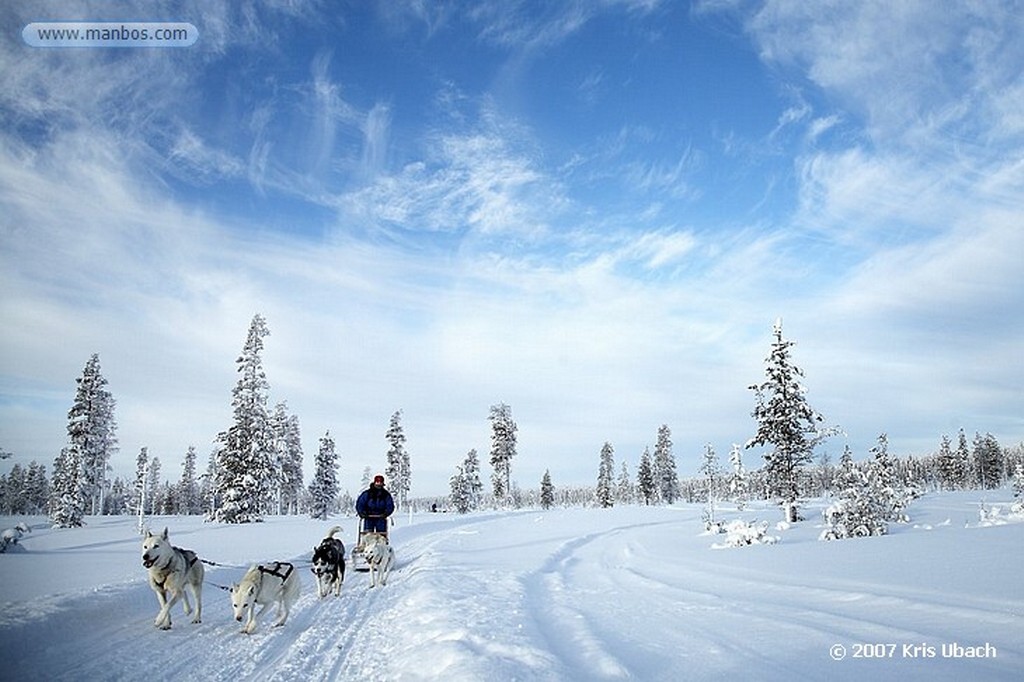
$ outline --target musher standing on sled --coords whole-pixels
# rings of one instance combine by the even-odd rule
[[[394,511],[394,501],[391,493],[384,488],[384,477],[379,474],[374,477],[372,485],[366,490],[361,493],[356,502],[356,510],[358,515],[363,521],[363,532],[372,532],[387,533],[388,525],[388,518]]]

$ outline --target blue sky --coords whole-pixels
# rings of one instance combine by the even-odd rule
[[[417,494],[441,494],[468,449],[489,450],[488,407],[510,403],[521,437],[513,476],[523,488],[535,487],[548,467],[556,485],[592,484],[605,440],[631,471],[664,422],[672,428],[680,473],[695,475],[705,443],[722,456],[754,434],[750,385],[761,380],[774,322],[780,317],[806,378],[810,403],[848,434],[824,446],[836,458],[847,442],[860,457],[883,431],[897,455],[931,453],[943,434],[991,432],[1007,447],[1024,439],[1024,365],[1021,361],[1024,233],[1024,8],[1021,3],[793,2],[609,0],[592,2],[4,3],[0,63],[6,84],[0,95],[0,448],[51,466],[62,444],[76,377],[95,351],[118,403],[121,451],[111,464],[126,476],[145,445],[175,480],[189,444],[208,454],[216,433],[229,425],[235,360],[254,312],[263,313],[271,329],[264,357],[273,402],[284,400],[300,419],[308,458],[329,429],[340,453],[343,485],[356,490],[363,467],[383,468],[388,418],[402,408]],[[26,23],[47,20],[185,21],[200,29],[195,46],[176,49],[33,48],[19,38]]]

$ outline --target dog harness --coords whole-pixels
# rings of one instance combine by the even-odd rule
[[[192,568],[198,559],[198,555],[194,552],[190,550],[185,550],[172,546],[173,553],[169,558],[167,563],[163,568],[159,569],[164,575],[164,579],[158,582],[154,582],[162,591],[170,575],[169,567],[174,563],[177,554],[181,556],[187,561],[187,570]]]
[[[294,568],[293,564],[286,562],[274,562],[273,568],[270,568],[264,565],[259,565],[258,568],[261,574],[270,574],[280,578],[284,581],[287,580]],[[287,567],[284,573],[281,572],[282,567]]]

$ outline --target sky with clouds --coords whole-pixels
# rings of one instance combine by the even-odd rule
[[[254,313],[264,314],[271,332],[263,352],[272,403],[284,400],[300,420],[308,461],[329,429],[340,456],[342,486],[355,492],[364,467],[383,469],[389,416],[401,408],[413,469],[413,495],[445,494],[451,474],[472,447],[487,459],[490,405],[508,402],[520,430],[513,479],[532,489],[549,468],[555,485],[593,484],[604,441],[632,471],[662,423],[671,426],[680,474],[695,475],[706,443],[722,457],[754,434],[752,384],[761,380],[776,318],[781,318],[814,407],[847,433],[823,446],[836,458],[847,442],[860,457],[884,431],[895,454],[929,454],[944,434],[991,432],[1007,447],[1024,439],[1024,7],[1021,2],[664,2],[657,0],[292,2],[27,2],[0,5],[0,320],[0,447],[16,455],[2,464],[52,461],[64,443],[75,381],[94,352],[117,402],[120,450],[112,462],[115,475],[130,476],[140,447],[161,458],[165,476],[177,480],[189,444],[205,456],[230,419],[236,360]],[[21,40],[26,24],[46,20],[183,21],[198,27],[200,39],[188,48],[39,48]]]

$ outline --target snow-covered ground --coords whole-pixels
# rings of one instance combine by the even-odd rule
[[[1024,523],[979,523],[978,502],[1009,507],[1009,492],[931,494],[911,505],[912,523],[879,538],[820,543],[816,508],[808,508],[812,519],[771,533],[781,538],[777,544],[713,550],[723,537],[702,534],[700,506],[635,507],[399,516],[392,535],[399,563],[387,587],[368,589],[368,575],[349,572],[341,597],[317,600],[308,567],[312,549],[330,526],[340,521],[350,550],[356,521],[274,517],[261,524],[225,526],[185,517],[151,519],[154,530],[169,526],[172,542],[228,567],[207,567],[203,623],[193,626],[177,606],[171,631],[154,629],[157,601],[147,585],[134,518],[90,517],[86,528],[53,530],[40,518],[29,519],[34,530],[0,560],[0,678],[14,680],[481,680],[890,680],[1020,680],[1024,663]],[[303,594],[284,628],[271,629],[269,612],[251,637],[240,633],[223,586],[239,579],[249,561],[289,560],[302,565]],[[722,516],[777,520],[779,511],[764,508]],[[0,518],[2,529],[26,519]]]

